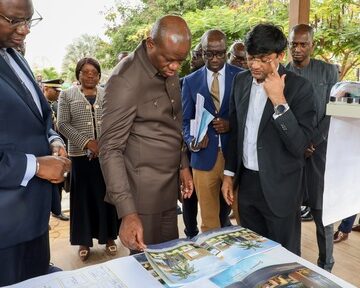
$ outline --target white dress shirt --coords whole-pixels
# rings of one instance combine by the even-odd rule
[[[219,94],[220,108],[221,106],[224,95],[225,89],[225,68],[226,64],[224,64],[223,68],[216,73],[218,73],[219,89]],[[210,91],[214,77],[213,74],[215,73],[207,68],[206,67],[207,73],[207,83],[209,91],[210,93]],[[217,146],[221,147],[221,139],[219,136],[219,145]]]
[[[257,83],[256,79],[253,79],[250,96],[248,110],[245,127],[243,145],[243,165],[250,170],[259,171],[257,152],[257,140],[259,127],[260,123],[266,103],[268,98],[263,86],[263,83]]]
[[[218,74],[219,88],[219,94],[220,100],[219,98],[220,104],[220,108],[221,106],[224,95],[225,87],[225,68],[226,64],[225,64],[222,69],[218,71],[219,75]],[[214,77],[213,76],[214,72],[206,68],[207,72],[207,84],[209,91],[210,93],[210,91]]]

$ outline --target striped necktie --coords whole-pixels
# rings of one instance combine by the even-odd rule
[[[217,111],[219,111],[220,107],[220,99],[219,86],[219,82],[218,77],[219,73],[218,72],[214,72],[213,75],[213,79],[210,92],[215,106]]]

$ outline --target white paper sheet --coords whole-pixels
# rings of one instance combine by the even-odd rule
[[[327,155],[325,175],[323,207],[323,222],[325,226],[360,212],[360,123],[360,119],[344,117],[332,117],[331,119],[328,140]]]
[[[155,288],[164,287],[157,281],[132,257],[123,257],[103,263],[71,271],[66,271],[54,273],[30,279],[26,281],[7,287],[20,288],[101,288],[136,288],[140,287]]]

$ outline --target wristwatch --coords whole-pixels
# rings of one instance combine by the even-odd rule
[[[289,108],[289,105],[286,103],[282,104],[281,104],[274,106],[274,111],[276,116],[279,116],[286,112]]]

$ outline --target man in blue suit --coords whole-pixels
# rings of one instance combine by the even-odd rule
[[[51,111],[49,106],[38,86],[24,58],[14,49],[22,44],[31,27],[42,18],[33,17],[34,11],[31,0],[0,0],[0,150],[0,258],[2,263],[0,275],[0,286],[8,285],[47,273],[49,269],[50,254],[49,250],[48,227],[52,194],[55,184],[64,181],[64,174],[70,170],[70,162],[66,157],[65,147],[61,139],[51,128]]]
[[[201,228],[202,232],[221,227],[219,216],[220,208],[220,194],[223,177],[224,163],[224,158],[223,154],[227,147],[229,127],[228,116],[229,97],[233,78],[241,69],[226,63],[226,36],[221,30],[208,30],[202,37],[201,41],[205,66],[184,78],[182,91],[183,113],[183,126],[184,138],[191,152],[191,166],[193,169],[193,175],[195,187],[200,206],[202,223]],[[198,92],[205,98],[204,108],[216,118],[209,124],[206,136],[198,145],[194,145],[193,138],[190,134],[190,120],[194,118],[195,114],[195,105]]]

